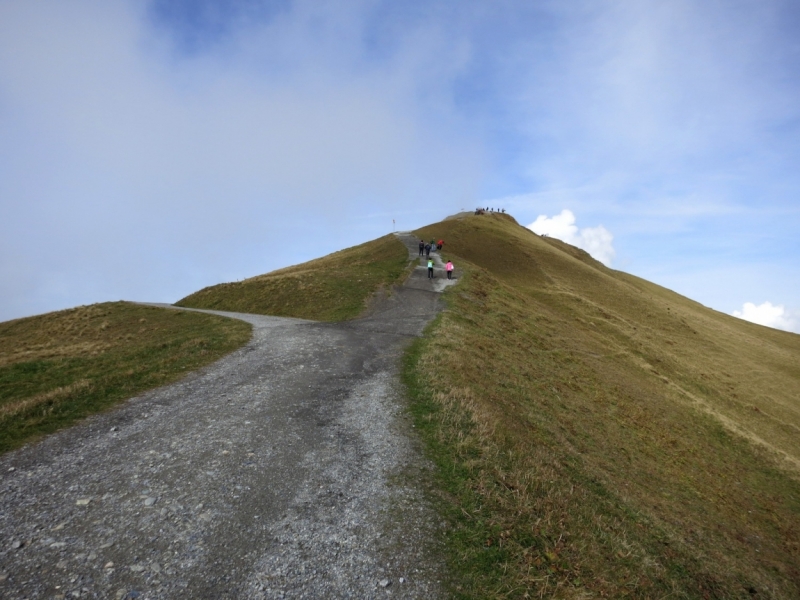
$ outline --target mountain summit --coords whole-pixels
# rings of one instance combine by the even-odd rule
[[[404,372],[416,425],[438,467],[439,507],[449,522],[447,534],[456,597],[679,597],[690,598],[800,598],[800,336],[756,325],[718,312],[643,279],[608,268],[583,251],[520,226],[509,214],[461,214],[411,232],[417,239],[444,241],[440,257],[457,265],[459,284],[443,293],[448,307],[407,353]],[[386,293],[408,273],[409,255],[398,237],[387,236],[318,260],[240,282],[207,288],[181,301],[182,305],[336,320],[358,316],[377,289]]]

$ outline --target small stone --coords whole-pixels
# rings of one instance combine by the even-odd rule
[[[113,561],[109,561],[104,565],[104,569],[110,569],[114,567],[114,565]]]
[[[22,542],[19,540],[14,540],[11,545],[12,549],[18,549],[22,547]]]
[[[144,504],[149,507],[154,505],[156,501],[156,498],[152,497],[149,497],[145,499]]]
[[[63,522],[59,524],[52,528],[52,531],[58,531],[63,529],[66,524],[66,522]]]
[[[8,472],[14,472],[16,470],[15,467],[10,467],[8,470]]]
[[[384,588],[388,587],[391,583],[389,579],[382,579],[379,583],[380,587]]]
[[[152,563],[150,566],[151,571],[156,574],[158,574],[162,571],[160,564],[156,563]]]
[[[130,570],[134,572],[141,572],[145,570],[145,567],[141,565],[137,564],[130,566]]]
[[[2,572],[4,573],[0,573],[0,582],[3,582],[7,580],[8,578],[8,573]]]
[[[403,584],[404,582],[405,584],[405,579],[402,577],[399,578],[399,583]]]
[[[91,498],[82,498],[84,499],[79,499],[76,501],[76,505],[79,506],[84,506],[88,505],[91,501]]]
[[[111,432],[115,432],[119,431],[119,428],[117,426],[114,426],[111,428]]]

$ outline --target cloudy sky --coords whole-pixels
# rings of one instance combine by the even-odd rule
[[[0,0],[0,320],[93,302],[119,299],[173,301],[203,286],[259,274],[371,239],[397,228],[413,228],[476,205],[504,207],[522,223],[580,245],[611,266],[659,283],[716,309],[800,332],[800,4],[793,0],[339,0]]]

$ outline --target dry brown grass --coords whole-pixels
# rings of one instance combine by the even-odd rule
[[[582,252],[556,240],[538,237],[501,216],[485,215],[431,225],[416,233],[445,239],[445,255],[469,272],[448,294],[449,307],[424,343],[416,348],[408,369],[419,424],[443,473],[443,506],[452,520],[451,547],[462,578],[457,594],[467,597],[674,597],[679,598],[800,597],[800,487],[797,467],[800,454],[800,336],[761,327],[716,312],[641,279],[605,268]]]
[[[221,284],[205,288],[179,301],[178,306],[212,309],[329,321],[340,321],[358,316],[365,308],[370,298],[379,290],[401,280],[409,261],[407,248],[393,235],[387,236],[304,263],[238,282]]]

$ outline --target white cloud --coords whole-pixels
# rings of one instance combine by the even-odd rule
[[[591,256],[609,267],[616,253],[613,247],[613,235],[602,225],[580,229],[575,225],[576,217],[570,210],[564,209],[560,214],[550,217],[539,215],[535,221],[527,227],[539,235],[548,235],[587,251]]]
[[[172,30],[154,26],[141,2],[129,0],[0,1],[0,320],[101,300],[122,298],[173,301],[199,287],[296,263],[391,231],[391,218],[355,221],[352,217],[388,213],[398,217],[398,227],[409,228],[434,219],[418,199],[437,198],[436,210],[444,213],[441,203],[474,195],[482,163],[479,143],[442,119],[429,117],[416,91],[434,77],[435,61],[422,62],[415,54],[423,43],[398,49],[396,59],[367,69],[351,40],[360,40],[364,8],[357,1],[339,11],[337,3],[296,2],[272,21],[243,24],[201,53],[183,53],[172,48]],[[439,48],[440,65],[449,65],[446,40],[439,43],[434,31],[426,42]],[[418,211],[407,219],[398,213],[415,203]]]
[[[737,317],[751,322],[773,328],[791,331],[800,332],[800,322],[782,305],[773,305],[771,302],[767,301],[759,305],[748,302],[744,303],[742,311],[735,310],[732,314]]]

